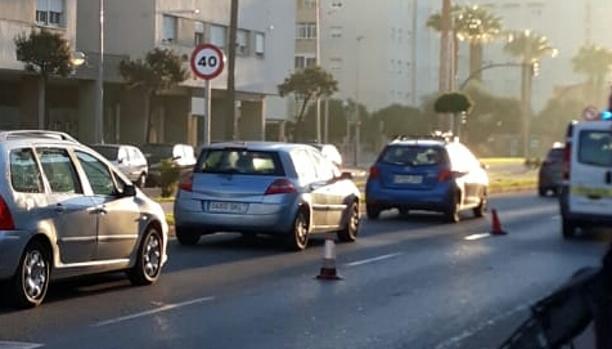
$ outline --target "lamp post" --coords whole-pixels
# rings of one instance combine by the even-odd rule
[[[359,166],[360,152],[361,135],[360,128],[361,124],[360,119],[360,107],[359,109],[360,101],[360,66],[361,44],[365,37],[363,35],[359,35],[356,39],[357,41],[356,82],[356,90],[355,95],[356,99],[355,104],[355,128],[354,151],[354,164],[357,168],[358,164]]]
[[[104,141],[103,137],[104,133],[103,127],[104,123],[104,48],[104,0],[99,0],[99,22],[98,20],[99,28],[99,54],[97,75],[95,83],[96,95],[95,101],[94,128],[94,143],[103,143]]]

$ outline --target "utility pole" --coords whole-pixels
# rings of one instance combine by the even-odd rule
[[[453,56],[454,48],[454,42],[453,38],[454,34],[453,29],[452,6],[452,0],[442,0],[441,31],[440,63],[439,82],[439,92],[444,93],[451,92],[454,88],[455,74],[454,69],[455,65]],[[453,117],[451,116],[451,122]]]
[[[316,19],[316,65],[320,67],[321,65],[321,4],[320,0],[316,0],[316,4],[315,8],[316,14],[315,13]],[[319,96],[316,101],[316,142],[322,143],[321,120],[321,99]]]
[[[103,137],[104,133],[103,129],[104,121],[104,15],[104,0],[99,0],[99,29],[99,58],[97,75],[95,84],[96,91],[94,121],[94,143],[103,143]]]
[[[226,129],[226,134],[228,139],[235,140],[239,139],[239,133],[236,109],[236,97],[235,82],[236,60],[237,30],[238,22],[239,0],[231,0],[230,18],[229,37],[229,44],[227,49],[228,53],[228,70],[227,87],[226,106],[227,110]]]

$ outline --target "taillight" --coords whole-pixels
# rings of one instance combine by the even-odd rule
[[[297,192],[292,182],[286,179],[275,179],[277,180],[273,181],[267,189],[265,193],[265,195],[270,195],[285,194],[293,193]]]
[[[372,166],[370,169],[369,174],[369,178],[372,179],[376,179],[380,177],[380,168],[379,168],[376,166]]]
[[[179,183],[179,189],[184,191],[191,192],[193,191],[193,177],[190,176],[185,178]]]
[[[12,215],[6,203],[2,197],[0,197],[0,230],[15,230],[15,227]]]
[[[449,181],[452,177],[453,176],[452,171],[451,171],[448,169],[442,169],[438,174],[438,182],[444,182]]]
[[[563,177],[565,180],[569,180],[570,178],[571,164],[571,142],[567,142],[565,148],[564,147],[563,164]]]

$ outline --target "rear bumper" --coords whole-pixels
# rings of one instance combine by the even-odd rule
[[[0,279],[9,279],[14,275],[18,267],[22,253],[26,245],[29,240],[30,234],[20,231],[0,231]]]
[[[569,208],[569,197],[568,193],[569,189],[567,185],[561,185],[561,194],[559,198],[560,208],[561,214],[563,219],[569,221],[578,226],[585,227],[612,227],[612,211],[609,215],[593,214],[578,212],[572,212]]]
[[[282,235],[289,234],[298,210],[299,204],[295,203],[281,205],[263,204],[250,204],[249,211],[247,214],[236,214],[214,213],[207,212],[202,209],[202,200],[182,199],[176,201],[174,207],[175,223],[177,227],[192,230],[199,230],[205,233],[224,232],[259,233],[263,234]],[[193,209],[197,207],[201,209]]]
[[[389,189],[385,188],[377,181],[372,181],[367,183],[366,190],[366,196],[367,204],[378,206],[382,209],[400,207],[407,209],[437,211],[445,211],[450,207],[455,190],[452,183],[439,185],[431,189],[417,190],[411,190]]]

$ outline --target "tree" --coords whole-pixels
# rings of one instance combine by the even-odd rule
[[[294,73],[278,86],[278,90],[281,97],[292,95],[294,96],[298,109],[296,117],[296,129],[294,133],[294,139],[300,133],[302,128],[305,114],[310,103],[322,97],[329,97],[338,91],[338,84],[332,75],[320,67],[308,67]]]
[[[372,118],[377,121],[383,123],[383,131],[385,136],[389,138],[399,135],[409,135],[426,134],[429,130],[429,126],[424,119],[421,110],[417,108],[395,104],[379,110],[373,114]]]
[[[529,155],[529,125],[531,112],[531,99],[533,80],[541,59],[547,56],[556,56],[557,50],[551,45],[546,37],[527,30],[520,32],[514,32],[509,34],[509,39],[504,49],[507,53],[519,59],[522,64],[521,93],[521,100],[523,104],[523,152],[526,159]]]
[[[69,42],[59,33],[43,30],[32,30],[29,34],[23,33],[16,36],[14,40],[17,59],[25,64],[25,70],[39,75],[38,92],[38,128],[42,129],[47,128],[46,88],[49,77],[54,75],[64,77],[68,76],[71,72],[73,68],[71,61],[72,53]]]
[[[467,41],[470,46],[470,74],[474,73],[481,68],[482,64],[483,49],[483,45],[492,41],[501,33],[502,27],[502,20],[485,8],[477,6],[454,6],[452,10],[454,39],[455,46],[454,59],[456,66],[458,62],[459,41]],[[440,33],[442,29],[442,17],[440,13],[435,13],[429,17],[426,26]],[[481,75],[477,75],[476,79],[481,80]]]
[[[604,92],[605,80],[610,72],[612,65],[612,50],[607,49],[599,46],[591,45],[587,45],[582,47],[572,61],[574,72],[587,76],[588,93],[594,100],[598,101]]]
[[[171,50],[156,48],[148,52],[144,60],[139,58],[134,60],[130,59],[120,61],[119,68],[120,73],[127,82],[129,88],[137,88],[144,92],[145,98],[145,122],[144,135],[146,143],[151,141],[152,116],[153,111],[151,106],[153,98],[164,90],[170,89],[185,81],[188,77],[188,71],[184,68],[180,57]]]
[[[466,115],[470,113],[474,105],[470,97],[462,93],[454,92],[452,93],[447,93],[440,96],[435,102],[434,107],[435,112],[441,114],[452,114],[453,118],[453,134],[459,135],[460,128],[457,119],[457,115]]]
[[[534,133],[544,136],[548,136],[557,141],[564,141],[565,133],[568,124],[573,120],[579,119],[585,106],[584,102],[576,98],[561,96],[557,96],[550,99],[545,107],[537,116],[534,120],[533,127]]]

